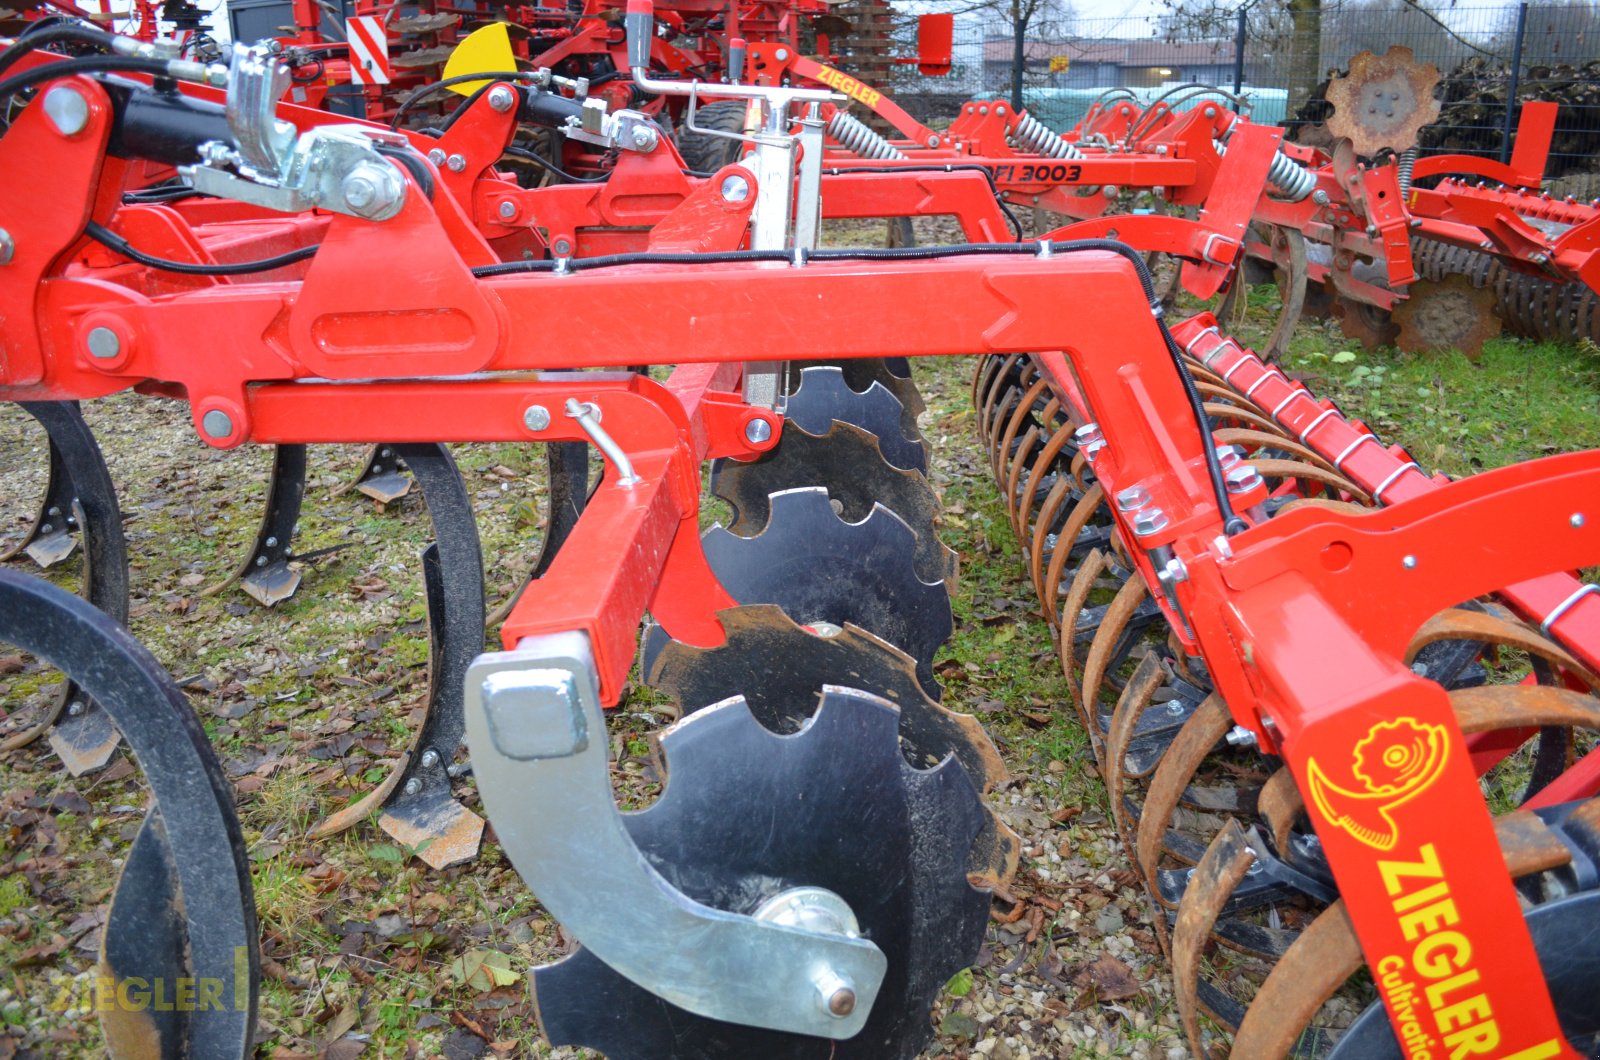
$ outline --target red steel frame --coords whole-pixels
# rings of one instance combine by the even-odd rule
[[[1307,800],[1370,962],[1402,961],[1427,980],[1429,1007],[1482,1056],[1572,1056],[1562,1044],[1510,881],[1478,870],[1500,856],[1465,745],[1444,693],[1403,665],[1411,634],[1438,610],[1497,588],[1536,618],[1574,583],[1563,572],[1600,560],[1600,518],[1573,519],[1575,505],[1600,495],[1600,452],[1569,454],[1440,485],[1374,441],[1356,443],[1341,467],[1391,506],[1361,517],[1313,509],[1287,513],[1227,540],[1204,469],[1202,436],[1129,262],[1113,252],[956,257],[918,262],[852,261],[651,265],[475,278],[470,267],[502,260],[475,214],[486,183],[534,218],[555,198],[513,191],[484,165],[467,183],[440,175],[432,202],[413,181],[404,211],[388,222],[274,216],[249,208],[120,206],[128,165],[105,157],[112,105],[96,81],[71,79],[91,105],[85,129],[64,138],[36,106],[23,110],[0,143],[0,220],[17,247],[0,280],[0,400],[87,399],[134,387],[187,400],[198,431],[207,413],[224,412],[232,429],[210,443],[583,440],[582,427],[561,412],[569,400],[592,405],[638,476],[626,484],[614,465],[546,577],[525,591],[505,625],[504,640],[581,628],[592,638],[606,703],[617,702],[646,608],[677,638],[705,645],[723,638],[714,611],[730,603],[700,553],[696,522],[701,462],[761,450],[747,440],[750,421],[774,416],[737,398],[741,363],[789,359],[1014,353],[1037,356],[1062,404],[1107,435],[1093,469],[1108,493],[1139,482],[1174,519],[1159,541],[1186,564],[1178,634],[1206,663],[1235,717],[1290,763],[1305,790],[1319,777],[1353,787],[1350,758],[1383,724],[1399,719],[1438,737],[1436,767],[1422,788],[1380,808],[1393,833],[1381,847]],[[159,252],[204,261],[227,232],[247,229],[246,245],[322,243],[310,264],[251,279],[173,279],[121,261],[83,241],[89,218],[134,233]],[[1246,391],[1320,452],[1361,440],[1360,431],[1250,354],[1210,333],[1204,318],[1177,329],[1196,354]],[[1600,606],[1586,599],[1554,631],[1594,664]],[[679,364],[666,385],[631,375],[555,372],[623,363]],[[708,206],[683,174],[682,197],[664,205],[660,226]],[[118,339],[113,357],[90,355],[88,333],[106,328]],[[52,173],[53,209],[37,209],[33,186],[36,172]],[[532,430],[524,413],[535,403],[551,411],[549,427]],[[1130,546],[1132,560],[1153,580],[1149,557]],[[861,304],[874,305],[875,327],[860,328]],[[1061,311],[1072,304],[1096,306],[1092,319]],[[737,214],[720,237],[737,241]]]

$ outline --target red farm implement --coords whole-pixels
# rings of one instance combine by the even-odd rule
[[[434,127],[400,130],[285,102],[294,73],[273,48],[235,45],[228,66],[184,59],[73,22],[21,38],[0,59],[0,94],[13,105],[0,145],[0,390],[49,432],[52,471],[25,552],[42,565],[83,547],[87,601],[9,567],[0,570],[0,638],[65,673],[29,725],[8,717],[7,754],[43,736],[74,775],[105,768],[125,742],[150,794],[103,923],[102,981],[211,983],[230,1005],[100,1006],[105,1051],[114,1056],[251,1056],[260,973],[250,867],[229,784],[193,710],[157,661],[127,634],[127,547],[114,479],[80,406],[126,392],[182,404],[195,434],[215,449],[276,446],[267,513],[237,577],[264,604],[294,592],[293,544],[310,444],[373,445],[362,489],[384,497],[402,463],[422,490],[436,540],[424,556],[429,692],[407,755],[318,834],[375,823],[437,869],[473,860],[485,827],[574,949],[531,975],[543,1034],[614,1057],[915,1057],[932,1037],[929,1006],[983,943],[992,892],[1009,885],[1023,852],[984,796],[1008,780],[1000,753],[976,718],[945,702],[933,658],[952,633],[957,557],[942,545],[911,364],[924,357],[970,357],[978,428],[1173,971],[1178,1005],[1196,1055],[1281,1056],[1593,1057],[1599,1039],[1600,907],[1600,592],[1574,574],[1600,561],[1600,452],[1576,452],[1447,482],[1231,338],[1209,313],[1171,324],[1144,253],[1170,253],[1197,294],[1236,284],[1253,223],[1292,233],[1290,267],[1311,276],[1306,238],[1383,262],[1393,294],[1414,232],[1592,283],[1589,213],[1449,182],[1401,195],[1402,129],[1390,163],[1361,164],[1353,138],[1320,158],[1216,105],[1140,109],[1114,99],[1065,139],[993,104],[974,103],[950,130],[829,144],[830,114],[869,89],[756,40],[740,77],[706,86],[658,69],[654,10],[632,0],[622,13],[628,92],[583,92],[572,72],[493,70]],[[545,446],[551,516],[531,578],[502,608],[498,650],[483,651],[488,598],[474,504],[448,446],[472,441]],[[607,719],[635,668],[683,713],[659,740],[666,790],[646,811],[623,814],[613,791]],[[822,245],[824,218],[958,216],[967,243],[865,248]],[[525,187],[503,163],[528,132],[583,154],[596,179]],[[736,104],[715,169],[690,167],[660,115]],[[1532,763],[1527,791],[1492,813],[1479,777],[1514,754]],[[1034,198],[1074,222],[1027,242],[1009,209]],[[1156,188],[1190,218],[1113,212],[1125,188]],[[1328,1003],[1366,968],[1377,999],[1340,1021]],[[732,524],[701,529],[706,466]],[[1528,659],[1525,679],[1504,681],[1509,652]]]

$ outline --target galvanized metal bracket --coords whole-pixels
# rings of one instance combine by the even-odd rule
[[[611,789],[606,731],[599,704],[598,681],[587,635],[575,632],[525,638],[515,651],[480,654],[466,678],[467,735],[478,786],[502,847],[540,901],[581,943],[622,976],[676,1006],[708,1018],[832,1039],[850,1038],[864,1027],[888,966],[879,947],[855,935],[847,907],[828,917],[745,916],[697,903],[675,888],[648,863],[629,835]],[[831,930],[808,930],[798,924],[832,924]]]

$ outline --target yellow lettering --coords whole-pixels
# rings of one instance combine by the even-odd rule
[[[1447,897],[1449,893],[1449,886],[1447,882],[1442,881],[1427,888],[1395,899],[1393,905],[1396,912],[1401,913],[1414,909],[1426,902]]]
[[[249,988],[250,982],[250,970],[248,952],[245,946],[239,946],[235,948],[234,969],[234,999],[235,1011],[248,1011],[250,1004]]]
[[[1389,955],[1379,960],[1376,967],[1380,973],[1398,972],[1404,969],[1404,962],[1399,956],[1393,955]]]
[[[1404,937],[1409,941],[1415,941],[1419,936],[1436,931],[1459,922],[1459,916],[1453,900],[1446,899],[1433,903],[1421,909],[1401,916],[1399,922]]]
[[[1433,1014],[1441,1032],[1447,1032],[1457,1027],[1463,1027],[1473,1023],[1489,1019],[1491,1010],[1486,994],[1479,994],[1462,1002],[1441,1009]]]
[[[193,1012],[195,1007],[195,981],[189,977],[183,977],[178,980],[175,1003],[178,1011],[185,1012]]]
[[[1480,975],[1476,969],[1470,969],[1449,979],[1429,985],[1425,991],[1428,1002],[1428,1007],[1432,1010],[1437,1010],[1443,1006],[1445,996],[1460,988],[1479,981]]]
[[[195,1011],[221,1011],[223,1007],[221,996],[223,981],[215,978],[204,978],[197,981],[198,995]]]
[[[1419,973],[1431,979],[1439,979],[1466,966],[1471,958],[1471,942],[1459,932],[1449,931],[1428,937],[1418,944],[1413,954],[1413,965]],[[1449,949],[1449,954],[1441,954],[1437,951]]]
[[[144,1011],[149,1001],[149,987],[144,979],[132,977],[118,982],[116,993],[117,1006],[121,1011],[130,1012]]]
[[[1388,894],[1393,897],[1403,891],[1400,881],[1409,878],[1417,877],[1433,880],[1443,879],[1443,874],[1434,845],[1430,843],[1422,846],[1418,852],[1422,860],[1415,862],[1393,861],[1379,861],[1378,866]]]
[[[114,1010],[116,1003],[116,982],[114,978],[107,976],[97,976],[94,984],[95,1004],[96,1010],[102,1012]]]
[[[1500,1037],[1496,1023],[1491,1020],[1445,1036],[1445,1045],[1450,1051],[1451,1060],[1463,1060],[1470,1055],[1488,1053],[1498,1046]]]

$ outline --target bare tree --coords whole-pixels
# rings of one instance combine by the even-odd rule
[[[1035,38],[1068,36],[1073,30],[1077,16],[1070,0],[935,0],[934,7],[957,14],[981,13],[987,21],[1004,21],[1009,28],[1013,43],[1011,78],[1011,102],[1014,110],[1023,110],[1022,92],[1026,67],[1026,42],[1031,32]]]

